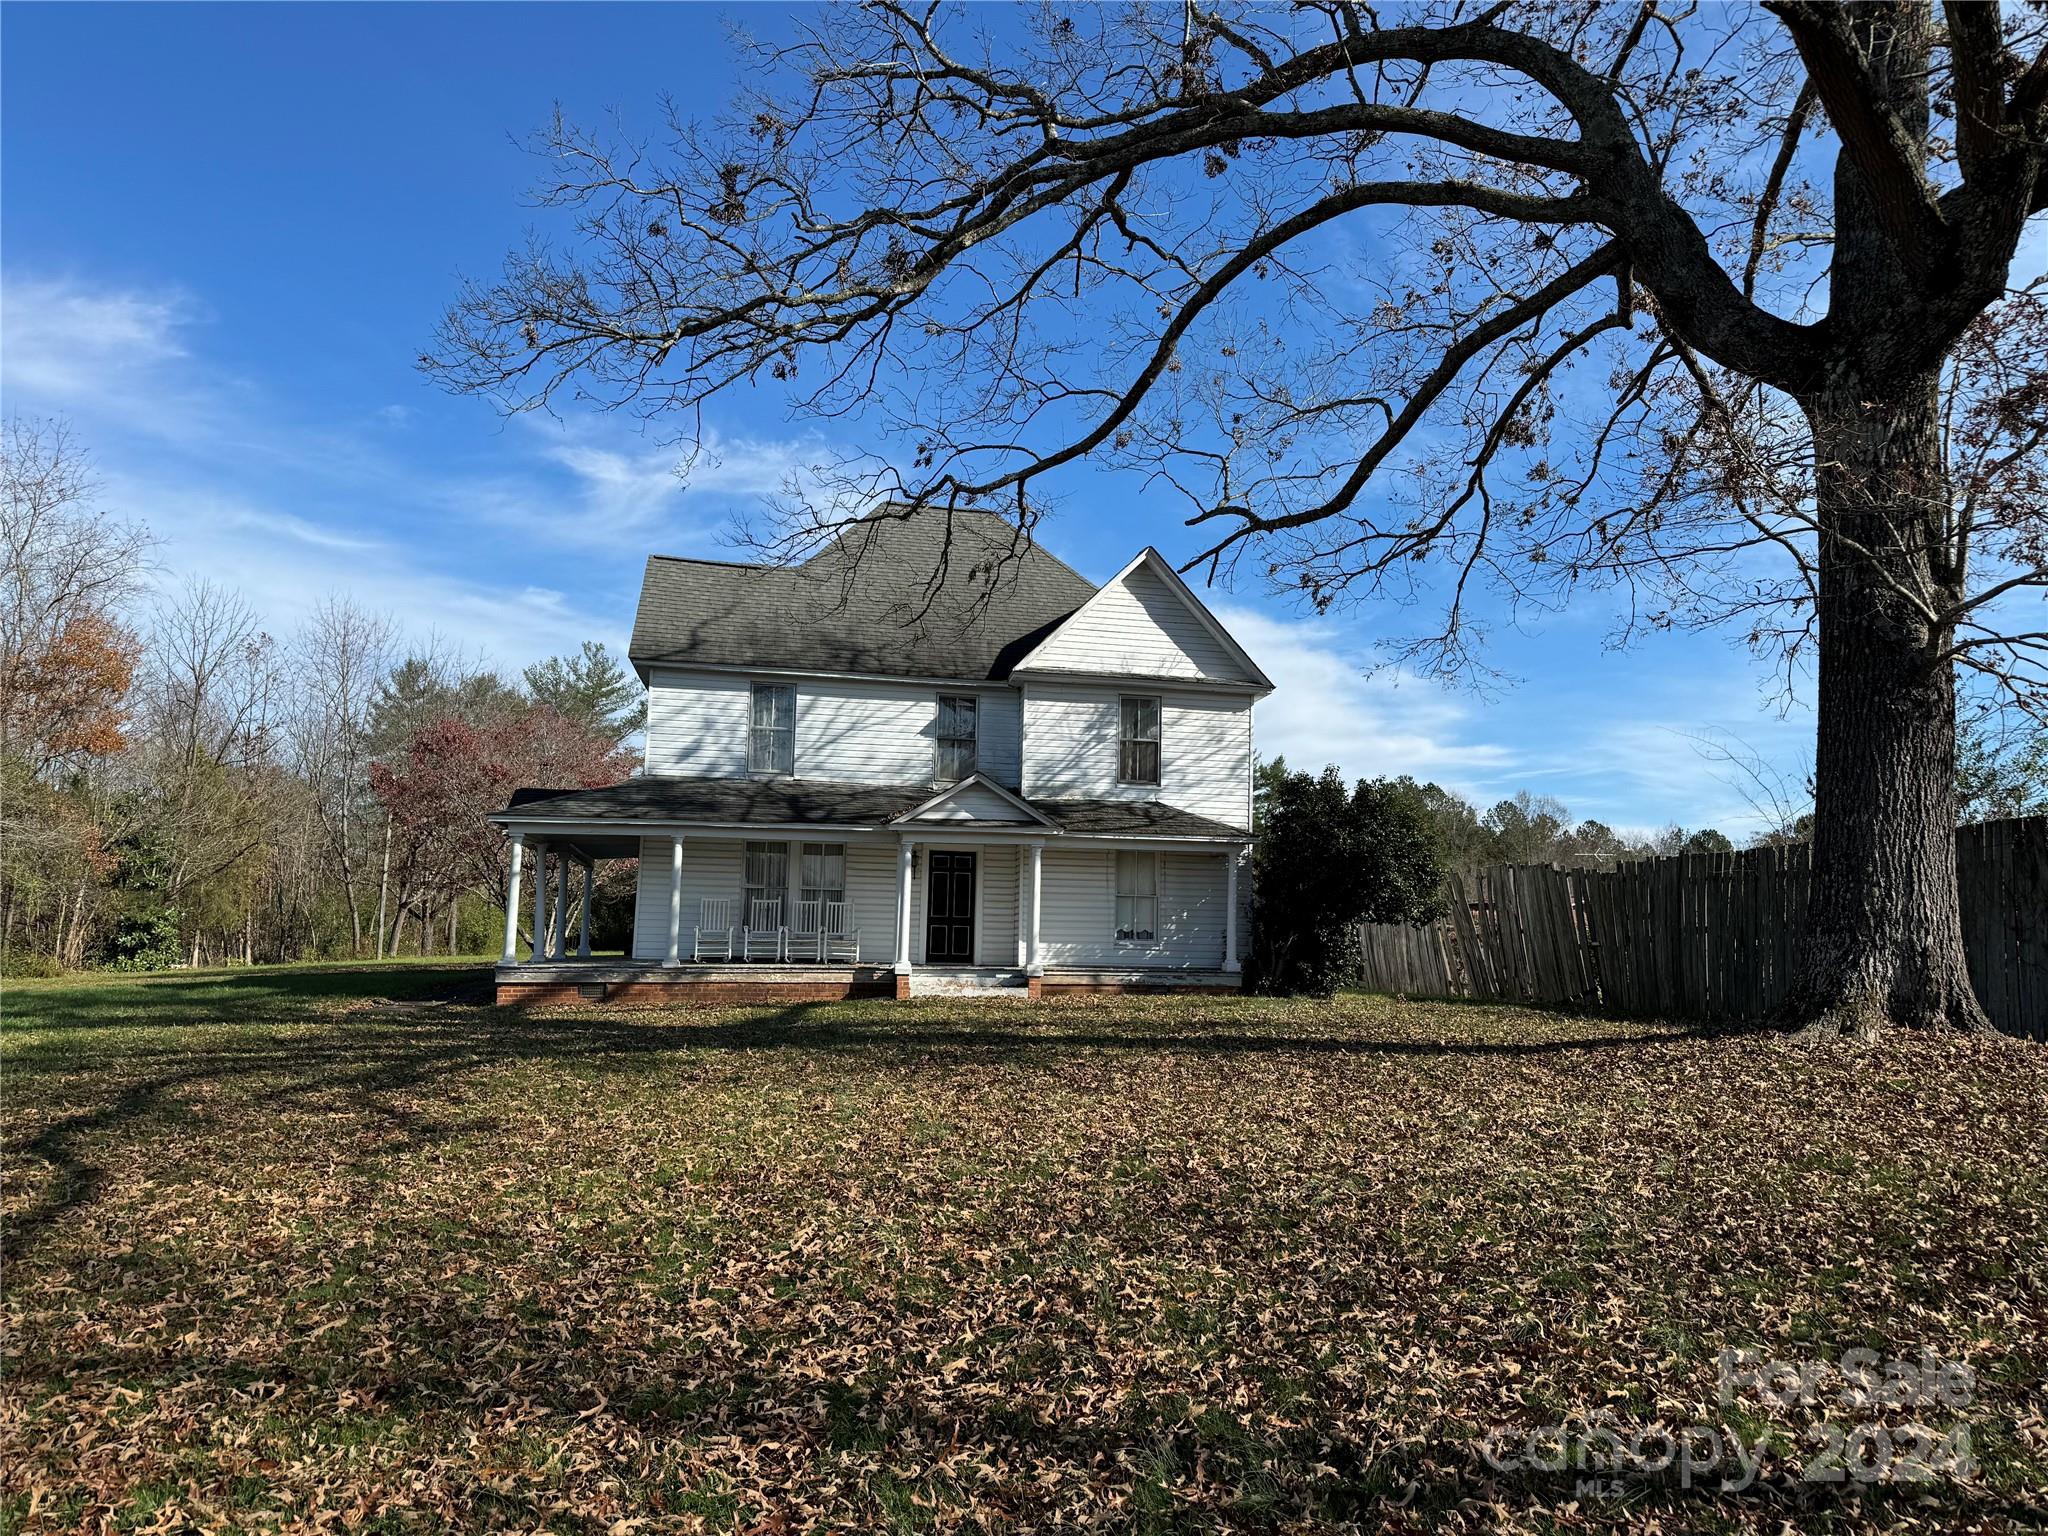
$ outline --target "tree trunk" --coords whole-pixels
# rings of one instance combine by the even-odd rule
[[[1990,1027],[1970,987],[1961,928],[1955,852],[1955,691],[1947,629],[1933,622],[1961,582],[1943,545],[1947,492],[1939,432],[1939,377],[1931,372],[1889,389],[1854,379],[1831,386],[1804,403],[1814,432],[1818,519],[1818,742],[1815,785],[1813,884],[1800,980],[1791,1003],[1792,1018],[1820,1033],[1871,1036],[1883,1025]]]
[[[385,936],[386,904],[388,895],[391,839],[391,823],[387,815],[384,836],[377,913],[378,942],[377,947],[377,959],[385,959]]]

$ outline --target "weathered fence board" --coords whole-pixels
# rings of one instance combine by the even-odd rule
[[[1583,1005],[1622,1015],[1706,1018],[1762,1018],[1782,1004],[1792,983],[1811,887],[1811,852],[1807,844],[1632,862],[1607,871],[1565,870],[1546,865],[1500,866],[1449,878],[1446,919],[1432,926],[1374,925],[1359,929],[1363,980],[1368,987],[1402,994]],[[1983,823],[1958,829],[1956,847],[1966,954],[1977,996],[1996,1025],[2009,1032],[2048,1041],[2048,816]]]

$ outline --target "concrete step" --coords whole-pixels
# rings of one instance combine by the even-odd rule
[[[1026,975],[1022,969],[997,967],[945,968],[913,967],[910,978],[911,997],[973,996],[984,997],[1024,997],[1027,991]]]

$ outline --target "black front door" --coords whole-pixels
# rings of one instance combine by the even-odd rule
[[[926,959],[927,963],[972,963],[977,854],[933,849],[929,856]]]

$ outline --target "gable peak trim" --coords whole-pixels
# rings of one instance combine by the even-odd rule
[[[1020,795],[978,772],[944,788],[920,804],[890,819],[890,825],[900,825],[912,822],[971,788],[984,789],[1016,808],[1032,821],[1057,830],[1057,824]]]
[[[1011,668],[1012,674],[1034,670],[1039,654],[1142,566],[1151,570],[1162,578],[1170,594],[1177,598],[1242,670],[1248,683],[1270,693],[1276,685],[1156,548],[1148,544],[1077,609],[1062,620]],[[1055,672],[1068,669],[1037,667],[1040,671]]]

